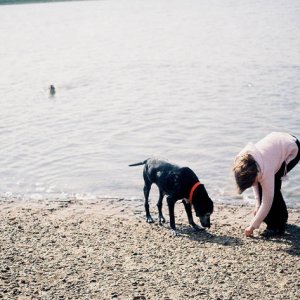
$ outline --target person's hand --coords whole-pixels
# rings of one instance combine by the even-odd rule
[[[254,228],[252,226],[248,226],[245,230],[245,235],[246,237],[250,237],[254,235],[253,234]]]

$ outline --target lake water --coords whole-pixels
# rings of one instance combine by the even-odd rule
[[[234,157],[249,141],[256,142],[271,131],[286,131],[300,137],[300,17],[300,1],[259,1],[233,0],[229,1],[179,0],[111,0],[13,5],[0,5],[0,135],[1,139],[0,158],[0,193],[2,198],[124,197],[128,199],[143,199],[142,167],[128,168],[127,164],[141,161],[151,156],[163,158],[180,165],[192,167],[214,200],[229,203],[237,200],[231,168]],[[288,205],[300,207],[300,165],[290,173],[290,180],[284,183],[283,191]],[[50,98],[48,88],[51,83],[56,87],[56,95]],[[249,191],[243,197],[252,199]]]

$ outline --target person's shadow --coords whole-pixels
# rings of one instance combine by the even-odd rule
[[[291,246],[287,249],[283,249],[281,250],[293,256],[300,256],[300,227],[294,224],[287,224],[286,227],[285,234],[281,236],[267,237],[263,239],[269,240],[273,240],[271,241],[280,244],[287,244]]]
[[[300,256],[300,227],[294,224],[287,224],[286,229],[286,234],[281,237],[277,239],[273,238],[272,240],[278,243],[288,243],[290,246],[290,248],[283,250],[286,252],[291,255],[296,256]]]

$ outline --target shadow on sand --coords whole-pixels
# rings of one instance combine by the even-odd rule
[[[201,243],[210,243],[217,244],[225,246],[235,246],[242,245],[243,243],[242,239],[241,239],[237,237],[227,235],[223,235],[211,233],[206,230],[195,231],[194,229],[187,225],[181,225],[179,226],[178,227],[178,234],[182,237]]]
[[[283,243],[290,245],[289,249],[284,249],[285,252],[293,256],[300,256],[300,227],[294,224],[288,224],[286,228],[286,232],[283,236],[270,238],[272,241],[280,244]]]

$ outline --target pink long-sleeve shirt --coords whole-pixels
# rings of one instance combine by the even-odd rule
[[[296,139],[288,133],[273,132],[255,144],[249,143],[239,154],[249,153],[253,156],[258,166],[259,171],[256,182],[252,186],[257,208],[260,207],[250,224],[253,228],[257,229],[269,213],[273,202],[275,176],[284,161],[287,164],[297,156],[298,150],[297,144],[295,143]],[[258,185],[258,181],[262,187],[262,202],[260,205]]]

